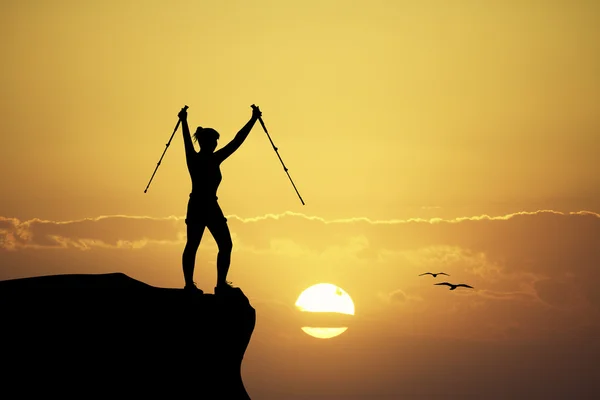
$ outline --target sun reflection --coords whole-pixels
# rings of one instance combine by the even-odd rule
[[[322,339],[327,339],[335,337],[341,334],[347,330],[347,327],[335,328],[328,328],[306,327],[300,328],[306,333],[311,336]]]

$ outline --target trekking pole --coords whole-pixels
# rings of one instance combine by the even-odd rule
[[[158,168],[161,164],[161,162],[179,126],[181,121],[181,119],[179,119],[173,132],[173,133],[170,138],[161,157],[158,162],[155,169],[145,190],[144,189],[144,193],[146,193],[149,187]],[[183,110],[187,110],[189,107],[185,105]]]
[[[267,135],[271,144],[277,155],[284,169],[298,196],[303,206],[305,204],[292,179],[288,171],[288,169],[283,162],[278,152],[278,149],[274,144],[261,117],[258,118],[258,119],[263,129]],[[253,104],[251,107],[254,109],[258,107]]]

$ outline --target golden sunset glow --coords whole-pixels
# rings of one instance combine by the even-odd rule
[[[234,243],[227,279],[246,294],[256,311],[256,327],[244,357],[242,373],[251,398],[270,400],[298,398],[374,399],[435,398],[511,399],[528,398],[584,398],[589,393],[600,393],[600,381],[576,371],[591,371],[600,359],[600,243],[600,1],[584,0],[454,0],[317,0],[293,1],[30,0],[3,2],[0,18],[0,106],[0,280],[46,274],[120,272],[156,287],[183,288],[182,254],[187,238],[186,213],[191,187],[181,128],[175,133],[149,188],[145,189],[185,104],[190,129],[213,127],[220,135],[216,150],[226,145],[250,118],[256,104],[278,154],[258,122],[237,151],[222,163],[218,199]],[[218,246],[207,228],[197,252],[193,282],[207,294],[214,293]],[[435,283],[468,284],[477,289],[451,290]],[[301,203],[277,155],[282,159],[305,205]],[[418,276],[427,271],[445,271],[449,276]]]

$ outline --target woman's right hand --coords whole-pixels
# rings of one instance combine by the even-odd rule
[[[179,119],[182,120],[186,120],[187,118],[187,108],[189,107],[185,106],[187,107],[182,108],[180,112],[178,114]]]

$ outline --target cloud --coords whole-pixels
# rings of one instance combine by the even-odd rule
[[[180,243],[184,241],[184,224],[181,219],[177,217],[155,218],[149,217],[115,215],[69,221],[53,221],[37,219],[22,221],[11,219],[10,224],[6,223],[7,219],[0,219],[0,225],[3,229],[5,238],[3,248],[8,249],[31,248],[73,248],[85,250],[95,247],[130,248],[140,248],[149,243]]]
[[[366,218],[351,218],[332,220],[296,213],[271,214],[250,218],[227,215],[234,242],[234,252],[231,271],[237,283],[252,282],[252,290],[270,296],[281,303],[292,304],[300,291],[317,282],[334,282],[349,292],[357,305],[357,321],[385,314],[387,309],[413,321],[413,329],[421,331],[438,331],[450,335],[468,331],[472,335],[510,337],[539,334],[541,329],[558,330],[597,324],[600,313],[600,297],[594,283],[600,278],[600,245],[600,215],[589,211],[566,213],[545,210],[496,216],[482,215],[450,219],[373,220]],[[180,282],[180,259],[186,228],[183,218],[174,216],[162,218],[117,215],[70,221],[0,219],[0,263],[3,267],[3,276],[14,276],[18,267],[20,274],[34,274],[50,262],[42,260],[52,251],[52,265],[74,265],[74,259],[83,268],[93,264],[95,271],[102,270],[97,254],[111,261],[111,268],[139,272],[139,277],[156,282]],[[198,258],[200,274],[213,273],[216,248],[210,235],[206,234]],[[417,276],[426,271],[444,271],[451,275],[443,280],[473,285],[476,289],[451,291],[433,284],[441,277]],[[393,329],[408,329],[399,322]]]
[[[577,285],[567,280],[549,279],[545,279],[535,282],[534,288],[539,299],[554,307],[563,308],[572,308],[570,307],[581,305],[583,298]]]
[[[541,283],[534,289],[535,283],[543,279],[565,280],[568,275],[570,285],[599,278],[600,247],[597,239],[600,235],[600,215],[589,211],[565,213],[548,210],[530,212],[521,212],[499,216],[482,215],[444,220],[440,219],[374,220],[366,218],[352,218],[329,220],[320,217],[290,212],[243,218],[233,215],[228,216],[236,252],[275,257],[299,268],[338,268],[350,273],[357,268],[364,277],[366,268],[373,275],[392,268],[411,278],[425,271],[434,270],[450,273],[450,281],[457,280],[486,288],[487,293],[537,293],[550,304],[557,304],[556,296],[566,296],[558,290],[550,290]],[[47,248],[89,250],[94,248],[141,249],[149,245],[184,245],[186,227],[182,217],[171,216],[163,218],[116,215],[69,221],[52,221],[37,219],[22,221],[12,218],[0,217],[0,248],[6,250],[40,249]],[[590,285],[585,284],[580,289],[586,292],[600,308],[600,296],[593,296]],[[206,240],[214,248],[212,237],[206,233]]]
[[[406,292],[401,289],[397,289],[387,294],[380,296],[383,300],[391,303],[404,304],[410,301],[420,301],[424,300],[421,297],[407,294]]]
[[[577,224],[576,228],[598,229],[599,214],[587,211],[564,213],[548,210],[532,212],[521,212],[500,216],[483,215],[450,219],[430,218],[377,220],[361,217],[327,220],[321,217],[289,212],[244,218],[233,215],[228,216],[232,229],[241,239],[259,248],[272,246],[272,238],[279,240],[290,238],[297,243],[298,237],[303,237],[302,241],[314,248],[323,248],[340,243],[344,243],[350,235],[368,244],[370,249],[400,249],[405,246],[414,248],[424,230],[434,240],[443,235],[447,240],[449,231],[460,233],[471,229],[473,223],[477,223],[482,233],[487,236],[510,233],[512,227],[522,228],[521,233],[529,233],[531,227],[536,230],[536,235],[540,235],[540,224],[548,225],[563,221],[561,227],[575,228],[575,216],[585,218],[584,224]],[[53,247],[64,247],[68,244],[80,243],[82,248],[95,245],[117,246],[121,243],[143,243],[150,242],[181,243],[185,235],[184,217],[171,216],[162,218],[143,216],[111,215],[68,221],[53,221],[37,219],[22,221],[15,218],[0,217],[0,230],[5,236],[12,235],[14,246]],[[490,222],[516,220],[511,224],[494,224],[490,234]],[[535,223],[530,223],[533,216]]]
[[[488,290],[483,289],[477,292],[478,295],[485,298],[494,300],[507,301],[533,301],[537,300],[535,293],[514,291],[515,292],[504,292]]]

